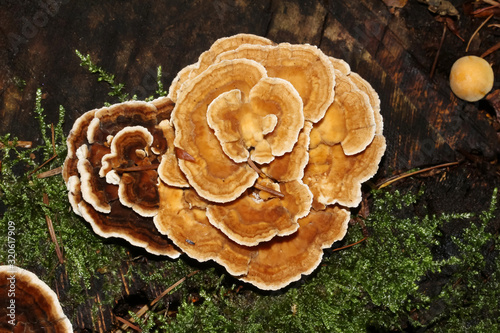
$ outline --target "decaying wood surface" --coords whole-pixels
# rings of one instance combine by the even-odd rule
[[[465,44],[452,34],[447,33],[433,79],[428,76],[442,35],[442,26],[426,6],[411,0],[402,8],[388,8],[382,0],[340,1],[259,0],[179,1],[82,1],[55,0],[56,5],[48,9],[36,2],[2,0],[0,6],[0,134],[11,133],[19,139],[41,144],[33,111],[36,88],[41,87],[45,95],[44,104],[48,122],[57,123],[58,106],[62,105],[67,110],[65,128],[67,134],[75,119],[88,110],[100,107],[106,102],[117,102],[108,96],[108,88],[80,65],[74,50],[90,55],[94,62],[116,76],[116,81],[125,83],[127,91],[141,99],[153,94],[156,89],[156,68],[162,65],[165,87],[179,70],[192,62],[218,38],[244,32],[265,36],[277,42],[306,43],[317,45],[328,55],[346,60],[354,71],[359,73],[371,83],[380,95],[388,148],[376,178],[381,179],[413,168],[457,161],[477,156],[494,163],[499,153],[498,139],[489,114],[482,103],[465,103],[455,98],[448,85],[447,78],[453,59],[465,54]],[[114,321],[111,306],[99,305],[103,296],[99,285],[94,285],[88,292],[89,300],[77,309],[75,328],[104,332],[111,330]],[[148,297],[153,300],[163,289],[157,285],[145,286],[136,281],[123,282],[124,297],[139,290],[147,290]],[[480,22],[463,17],[459,27],[464,37],[470,35]],[[480,54],[488,49],[487,35],[479,35],[469,52]],[[68,284],[64,269],[60,268],[56,290],[63,296]],[[498,64],[500,58],[497,52],[490,55],[486,60]],[[92,304],[98,304],[98,313],[92,313]],[[484,179],[478,186],[488,186]]]

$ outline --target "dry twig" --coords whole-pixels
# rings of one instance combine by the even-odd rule
[[[469,47],[472,41],[475,36],[479,31],[494,15],[495,14],[492,14],[486,18],[484,22],[480,25],[472,35],[471,38],[470,38],[466,48],[466,52],[468,52]]]
[[[123,318],[116,315],[113,316],[116,318],[116,319],[124,324],[122,327],[122,328],[125,327],[124,329],[128,328],[129,327],[138,332],[142,332],[142,329]]]
[[[147,310],[151,308],[157,303],[166,295],[179,285],[182,283],[188,278],[198,273],[200,271],[198,270],[193,272],[182,278],[172,285],[165,290],[149,304],[144,306],[137,312],[136,311],[136,316],[140,318],[141,317],[145,314]],[[125,323],[121,328],[126,330],[129,324]],[[134,319],[129,322],[134,323]]]
[[[443,31],[439,46],[435,57],[433,62],[430,74],[430,75],[431,80],[433,76],[435,71],[439,55],[444,41],[447,29],[447,26],[445,22],[443,25]]]
[[[49,170],[50,171],[43,172],[37,175],[37,178],[41,179],[53,176],[62,173],[62,167],[57,167],[57,168]]]
[[[369,236],[365,236],[365,237],[358,241],[354,243],[350,244],[347,245],[339,248],[333,249],[332,252],[333,252],[345,249],[356,245],[359,244],[369,238],[367,237]]]
[[[60,264],[64,264],[64,260],[63,255],[58,243],[53,226],[53,224],[51,218],[47,215],[45,215],[45,217],[51,239],[55,246],[56,253]],[[48,206],[49,204],[49,200],[48,196],[45,192],[43,195],[43,203]]]
[[[158,169],[159,164],[148,164],[150,165],[145,165],[129,167],[125,168],[117,168],[114,170],[118,173],[131,172],[137,171],[154,170]]]
[[[285,195],[282,193],[278,191],[276,191],[272,189],[257,183],[255,183],[254,187],[258,189],[266,192],[276,196],[280,198],[284,198]]]
[[[25,148],[31,148],[32,146],[32,142],[30,141],[17,141],[16,143],[16,147]],[[6,147],[5,146],[4,144],[0,142],[0,148]],[[13,141],[8,141],[8,144],[11,145],[15,142]]]
[[[487,3],[493,6],[494,7],[500,7],[500,2],[499,2],[492,0],[483,0],[483,2]]]
[[[266,177],[266,176],[255,164],[251,159],[250,156],[247,160],[248,165],[262,177]]]
[[[451,166],[457,165],[461,162],[449,162],[451,163],[446,163],[426,168],[412,172],[399,175],[390,178],[383,181],[376,186],[379,189],[383,188],[397,181],[414,175],[419,174],[439,168],[443,168]]]
[[[500,42],[495,45],[491,47],[482,54],[480,55],[482,56],[479,57],[484,58],[494,52],[498,50],[499,48],[500,50]]]

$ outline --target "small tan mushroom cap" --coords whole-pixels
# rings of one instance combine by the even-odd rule
[[[174,79],[169,89],[169,97],[176,102],[179,93],[185,83],[198,75],[215,62],[215,58],[220,54],[227,51],[235,49],[244,44],[261,45],[271,45],[275,44],[269,39],[255,35],[242,33],[233,36],[220,38],[212,44],[210,49],[201,54],[197,63],[187,66],[180,71]]]
[[[315,123],[323,117],[329,105],[333,102],[334,96],[335,77],[333,65],[326,55],[315,46],[307,45],[294,45],[287,43],[283,43],[276,46],[242,45],[238,49],[220,54],[217,58],[218,61],[240,59],[249,59],[254,60],[262,64],[266,69],[269,77],[276,77],[281,78],[291,83],[298,92],[303,101],[305,119]]]
[[[298,134],[304,123],[302,101],[298,93],[288,81],[276,78],[262,78],[250,91],[249,95],[245,100],[240,90],[232,90],[218,96],[209,106],[207,112],[207,120],[209,125],[214,131],[226,155],[238,163],[245,162],[249,158],[258,163],[269,163],[276,157],[291,151],[298,138]],[[253,149],[250,154],[249,149]]]
[[[276,236],[285,236],[294,233],[299,226],[297,220],[305,216],[309,213],[312,202],[312,195],[308,187],[302,183],[297,181],[286,183],[279,184],[278,190],[285,196],[282,198],[275,197],[268,200],[265,200],[256,193],[252,195],[246,195],[226,204],[209,205],[206,213],[210,223],[219,229],[230,239],[239,244],[247,246],[255,246],[262,242],[268,241]]]
[[[475,102],[481,99],[493,88],[494,82],[494,73],[489,63],[483,58],[475,56],[464,56],[455,61],[450,72],[450,86],[454,94],[461,99],[471,102]]]
[[[194,161],[179,160],[180,168],[186,176],[190,185],[204,198],[216,202],[229,202],[240,196],[245,190],[253,185],[259,175],[245,163],[236,163],[225,154],[217,138],[207,122],[207,108],[219,95],[232,90],[239,90],[243,98],[249,95],[252,88],[262,79],[266,77],[266,72],[263,66],[254,61],[242,59],[231,61],[225,61],[211,66],[201,74],[189,81],[178,98],[177,103],[172,114],[172,121],[175,128],[175,146],[181,149],[193,157]]]
[[[64,313],[56,294],[48,285],[31,272],[15,266],[6,265],[0,267],[0,310],[0,332],[38,332],[41,330],[44,332],[67,333],[73,332],[72,324]],[[15,296],[9,297],[9,290],[14,290]],[[14,310],[9,309],[13,304]]]

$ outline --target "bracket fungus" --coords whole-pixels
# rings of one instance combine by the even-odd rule
[[[0,313],[1,318],[0,327],[1,332],[43,332],[66,333],[73,332],[73,328],[71,323],[64,313],[56,294],[51,288],[34,274],[24,269],[14,266],[8,265],[0,266],[0,302],[1,306]]]
[[[157,124],[169,117],[174,104],[168,99],[162,98],[148,103],[134,101],[117,104],[85,113],[75,122],[67,140],[68,154],[63,167],[63,177],[67,185],[69,198],[74,211],[90,223],[95,232],[104,237],[119,237],[154,254],[166,255],[174,258],[179,256],[180,252],[173,245],[170,240],[160,234],[154,226],[152,217],[157,212],[159,198],[157,188],[158,177],[156,169],[168,147],[162,130]],[[142,139],[138,139],[137,133],[142,133]]]
[[[69,198],[76,213],[81,215],[103,236],[119,236],[154,253],[176,257],[181,252],[200,261],[212,260],[225,267],[230,274],[262,289],[279,290],[319,266],[324,250],[345,236],[350,215],[349,207],[355,207],[361,201],[361,184],[375,174],[386,147],[378,95],[368,82],[352,71],[345,61],[326,56],[319,48],[310,45],[278,44],[259,36],[240,34],[216,41],[209,50],[201,54],[197,62],[180,70],[170,86],[168,96],[151,102],[127,102],[87,113],[77,120],[68,140],[69,151],[63,174],[69,190]]]

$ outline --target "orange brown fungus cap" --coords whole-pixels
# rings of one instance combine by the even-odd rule
[[[253,45],[273,45],[274,43],[270,40],[263,37],[250,34],[241,33],[233,36],[221,38],[214,42],[210,49],[201,54],[197,63],[187,66],[180,71],[174,79],[169,89],[169,97],[176,103],[178,95],[182,89],[182,85],[202,72],[215,62],[216,57],[221,53],[235,49],[242,45],[250,44]]]
[[[338,91],[337,98],[327,112],[324,119],[313,127],[311,134],[311,144],[309,154],[309,162],[305,170],[304,182],[308,185],[313,193],[316,204],[328,205],[337,203],[347,207],[356,207],[361,200],[361,184],[372,177],[378,171],[378,166],[386,148],[385,138],[381,135],[383,126],[378,96],[371,86],[357,74],[351,73],[346,76],[338,72]],[[347,126],[346,115],[352,108],[351,103],[345,101],[349,95],[350,100],[358,98],[359,105],[363,105],[364,112],[373,124],[366,127],[360,127],[356,134],[368,133],[370,140],[364,139],[365,143],[361,143],[362,150],[355,154],[347,154],[344,143],[349,131]],[[325,119],[331,123],[330,128],[338,128],[333,134],[328,131],[329,126],[324,123]],[[367,147],[363,147],[367,141]]]
[[[261,63],[266,69],[269,77],[275,77],[283,79],[291,83],[299,94],[303,101],[304,109],[304,118],[314,123],[320,120],[324,115],[329,105],[333,102],[334,96],[335,76],[331,62],[317,47],[309,45],[294,45],[287,43],[283,43],[275,46],[243,45],[233,51],[228,51],[218,56],[217,61],[240,59],[250,59]]]
[[[339,241],[346,235],[350,214],[348,210],[334,206],[318,212],[312,211],[305,217],[299,220],[299,227],[297,232],[289,236],[283,237],[276,237],[272,240],[263,244],[256,250],[248,267],[248,273],[239,278],[264,290],[275,290],[280,289],[295,281],[299,280],[302,274],[311,274],[320,263],[323,256],[323,249],[331,247],[335,241]]]
[[[191,208],[186,199],[186,193],[193,190],[184,190],[160,184],[160,196],[166,200],[161,200],[159,213],[155,218],[155,223],[160,232],[165,233],[187,255],[200,261],[213,260],[226,268],[229,273],[262,289],[276,290],[284,287],[294,281],[298,280],[302,274],[310,274],[319,264],[323,255],[323,249],[329,247],[336,241],[342,239],[346,231],[350,215],[348,211],[335,206],[321,212],[311,212],[305,217],[298,220],[299,228],[295,233],[284,237],[275,237],[271,240],[252,247],[241,245],[233,241],[209,222],[204,210],[197,208]]]
[[[195,161],[179,160],[179,165],[189,183],[203,198],[216,202],[229,202],[240,196],[245,190],[253,185],[258,175],[252,168],[245,163],[237,163],[225,154],[216,136],[207,121],[207,108],[218,96],[226,92],[236,90],[240,91],[242,96],[249,96],[251,89],[261,80],[267,77],[265,69],[256,62],[244,59],[240,59],[233,61],[225,61],[211,66],[204,72],[188,82],[180,95],[172,115],[172,122],[175,128],[175,146],[185,151],[193,157]]]
[[[149,170],[150,166],[158,166],[156,157],[149,148],[153,141],[153,137],[147,129],[141,126],[128,126],[119,131],[114,137],[111,146],[111,152],[102,157],[102,165],[99,174],[102,177],[106,177],[106,181],[111,184],[119,185],[118,195],[121,203],[125,206],[131,208],[140,215],[147,216],[152,216],[156,215],[159,199],[156,186],[158,177],[156,170]],[[135,168],[134,172],[122,172],[119,170],[125,170]],[[139,169],[144,166],[144,170]]]
[[[350,75],[344,75],[341,71],[336,71],[336,98],[327,111],[324,118],[315,126],[311,135],[311,148],[315,148],[320,142],[331,146],[340,142],[346,155],[353,155],[364,150],[373,139],[375,132],[375,120],[374,112],[367,94],[358,88],[356,84],[350,79]]]
[[[245,98],[239,90],[232,90],[218,96],[209,106],[207,112],[208,125],[213,129],[226,155],[238,163],[244,162],[249,158],[258,163],[270,163],[275,157],[291,151],[304,124],[302,101],[297,92],[289,82],[281,79],[273,78],[263,78],[249,91],[249,96]]]
[[[190,161],[194,161],[193,157],[182,150],[174,146],[174,140],[175,136],[174,129],[169,120],[163,120],[158,127],[163,130],[163,134],[167,141],[167,151],[162,155],[160,164],[158,170],[159,178],[168,185],[180,187],[189,187],[189,184],[185,176],[180,169],[178,164],[179,152],[184,153],[190,156],[183,158]]]
[[[313,126],[312,122],[306,121],[292,150],[292,151],[276,158],[269,164],[263,165],[261,169],[263,173],[272,179],[281,182],[287,182],[297,180],[302,180],[304,175],[304,169],[308,162],[309,156],[310,133]]]
[[[72,324],[64,313],[56,294],[50,287],[31,272],[15,266],[6,265],[0,267],[0,306],[0,332],[37,332],[41,331],[45,332],[64,333],[73,332]],[[15,297],[9,298],[8,296],[11,289],[15,289]],[[11,310],[13,304],[15,305],[14,310]],[[16,303],[11,303],[14,299]]]
[[[297,220],[302,217],[306,216],[309,212],[312,202],[312,196],[307,186],[296,181],[288,183],[283,183],[278,186],[278,191],[284,195],[283,199],[272,197],[266,200],[256,193],[243,196],[229,203],[223,204],[213,204],[208,206],[206,213],[210,223],[222,231],[230,239],[239,244],[249,246],[255,246],[262,242],[268,241],[276,236],[283,236],[291,234],[297,230],[298,226]]]
[[[174,104],[166,97],[149,103],[136,101],[117,104],[84,114],[84,119],[75,123],[68,140],[68,147],[76,152],[68,153],[68,160],[76,159],[77,163],[72,162],[65,163],[63,174],[71,175],[67,182],[70,201],[75,211],[90,223],[95,232],[104,237],[116,237],[125,239],[135,246],[143,247],[151,253],[177,257],[181,254],[167,238],[161,235],[154,226],[152,215],[156,214],[159,199],[156,188],[158,177],[156,170],[152,169],[129,172],[114,172],[117,170],[145,164],[159,164],[162,155],[167,149],[167,143],[162,130],[158,128],[158,123],[169,118]],[[135,128],[140,127],[142,136],[127,139],[127,132],[130,127]],[[117,142],[113,145],[115,136],[119,136]],[[99,174],[103,167],[103,158],[105,158],[103,173]],[[148,137],[148,139],[137,140],[141,137]],[[120,201],[120,196],[125,205]]]
[[[335,206],[320,212],[311,212],[305,217],[298,220],[299,227],[297,231],[290,236],[280,237],[275,237],[271,240],[252,247],[241,245],[231,240],[223,233],[209,223],[204,210],[190,207],[185,198],[187,192],[193,190],[184,190],[160,184],[160,196],[166,198],[160,202],[160,210],[154,221],[159,231],[168,235],[178,247],[189,256],[200,261],[213,260],[226,268],[229,273],[262,289],[276,290],[284,287],[300,278],[302,274],[310,274],[319,264],[323,255],[323,249],[331,246],[336,241],[342,239],[345,234],[350,215],[348,211]]]
[[[168,248],[172,257],[179,256],[177,248],[198,261],[212,260],[225,267],[230,274],[259,288],[273,290],[280,289],[310,273],[319,265],[325,249],[345,236],[350,214],[347,208],[357,206],[361,199],[361,183],[375,175],[386,146],[378,95],[368,82],[352,71],[345,61],[327,56],[316,47],[309,45],[276,44],[259,36],[240,34],[218,40],[192,64],[179,71],[169,89],[169,96],[149,102],[128,102],[93,111],[77,122],[68,142],[70,148],[64,174],[72,206],[102,235],[121,237],[154,253],[163,253]],[[124,133],[133,134],[130,139],[123,139]]]
[[[201,262],[212,260],[225,267],[230,274],[238,276],[246,273],[248,264],[252,253],[248,247],[242,246],[232,241],[218,229],[211,225],[206,215],[206,210],[191,205],[187,200],[191,196],[190,200],[193,200],[192,196],[197,196],[193,189],[184,189],[173,187],[160,183],[159,190],[161,198],[159,212],[154,218],[155,224],[159,231],[170,239],[186,254],[190,257],[196,259]]]

